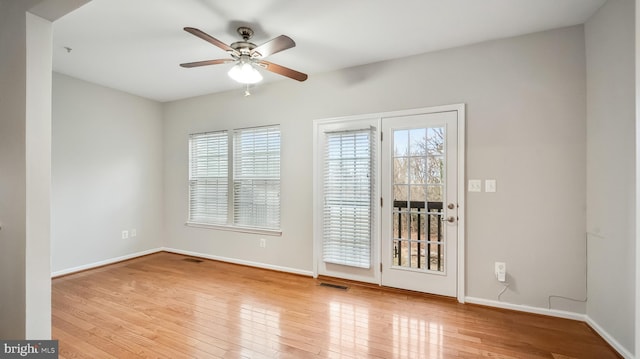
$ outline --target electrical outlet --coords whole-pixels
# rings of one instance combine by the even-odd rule
[[[137,231],[136,229],[132,229],[130,232],[131,237],[136,237],[137,235]]]
[[[262,248],[266,248],[266,239],[264,238],[260,238],[260,247]]]
[[[506,263],[502,262],[495,262],[495,267],[494,271],[496,278],[499,282],[505,282],[506,280]]]
[[[129,238],[129,231],[127,230],[123,230],[122,233],[122,239],[126,239]]]

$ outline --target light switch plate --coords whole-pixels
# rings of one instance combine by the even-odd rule
[[[470,179],[468,182],[468,192],[481,192],[481,180],[474,179]]]
[[[485,192],[495,192],[497,191],[497,187],[496,180],[494,179],[489,179],[485,180]]]

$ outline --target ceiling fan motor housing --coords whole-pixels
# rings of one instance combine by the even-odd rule
[[[242,55],[251,55],[251,51],[257,47],[254,43],[247,41],[254,35],[254,31],[247,27],[239,27],[237,30],[238,34],[243,38],[243,41],[238,41],[231,44],[230,47],[237,51]],[[236,56],[233,57],[236,58]]]
[[[231,44],[230,47],[237,51],[242,55],[250,55],[252,50],[257,47],[256,46],[256,45],[250,42],[244,41],[239,41]],[[233,52],[232,55],[233,57]]]

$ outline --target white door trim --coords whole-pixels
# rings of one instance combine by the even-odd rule
[[[464,104],[454,105],[458,112],[458,116],[457,120],[458,124],[458,160],[458,201],[459,205],[458,216],[458,227],[457,242],[458,246],[457,253],[457,278],[457,300],[461,303],[465,303],[466,291],[465,279],[466,267],[466,254],[465,250],[466,246],[465,240],[466,236],[465,228],[466,220],[466,203],[465,198],[466,190],[466,177],[465,170],[466,166],[465,162],[466,156],[466,113]]]
[[[319,158],[318,140],[320,135],[320,126],[325,124],[341,122],[346,122],[367,119],[377,119],[379,129],[382,118],[443,112],[457,111],[458,141],[457,157],[458,167],[458,180],[457,191],[459,208],[458,213],[457,248],[457,291],[456,295],[458,302],[464,303],[466,291],[466,260],[465,243],[466,233],[465,229],[466,217],[465,185],[466,177],[465,171],[466,145],[466,107],[464,103],[456,104],[412,109],[378,113],[331,118],[314,120],[313,131],[313,159],[314,163],[313,188],[313,222],[314,226],[313,235],[313,271],[314,277],[318,277],[318,270],[321,259],[320,245],[321,231],[318,215],[322,210],[322,199],[318,190],[320,185],[319,176],[316,169]],[[381,252],[381,221],[379,221],[375,241],[377,254]],[[378,273],[375,277],[365,281],[381,284],[381,277]],[[379,169],[376,193],[380,193],[380,170]],[[377,157],[378,163],[380,163],[379,143]]]

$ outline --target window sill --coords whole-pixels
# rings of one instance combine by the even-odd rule
[[[201,223],[190,222],[186,222],[185,225],[189,227],[199,228],[228,231],[246,233],[267,235],[276,236],[281,236],[283,231],[279,230],[265,229],[248,227],[244,227],[228,225],[221,225]]]

